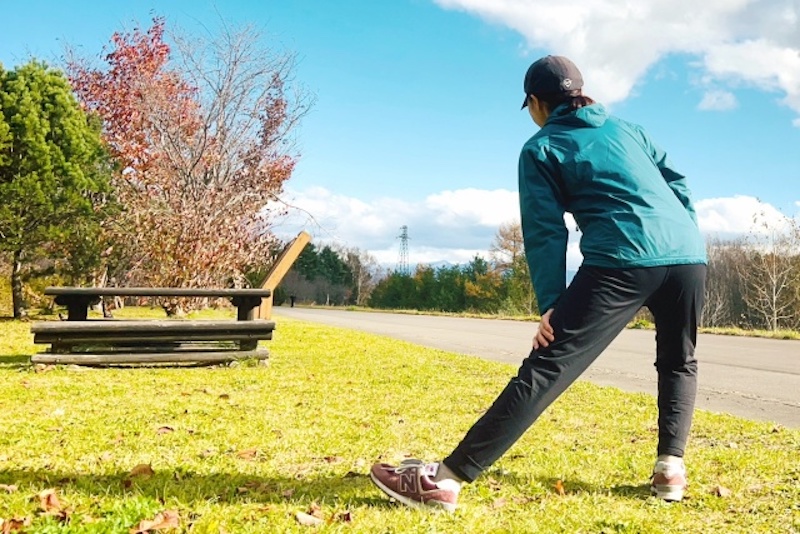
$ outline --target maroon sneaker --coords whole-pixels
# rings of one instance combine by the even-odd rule
[[[681,501],[688,485],[685,466],[683,461],[677,462],[673,462],[657,461],[651,479],[651,493],[658,498],[666,501],[675,502]]]
[[[380,463],[372,466],[370,474],[371,479],[376,486],[389,496],[401,503],[411,507],[426,507],[443,509],[450,512],[455,511],[460,485],[457,481],[451,480],[434,481],[439,465],[438,463],[425,464],[419,460],[405,460],[398,467]]]

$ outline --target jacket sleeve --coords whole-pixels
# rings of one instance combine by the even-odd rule
[[[522,150],[519,163],[519,185],[521,221],[525,251],[534,288],[541,314],[554,307],[566,286],[566,259],[568,232],[564,222],[564,196],[558,181],[556,168],[545,159],[545,149],[526,145]]]
[[[694,208],[690,191],[688,187],[686,177],[675,170],[672,165],[666,153],[662,148],[655,144],[643,130],[639,127],[639,132],[652,159],[658,168],[661,174],[673,192],[687,211],[694,222],[697,224],[697,216]]]

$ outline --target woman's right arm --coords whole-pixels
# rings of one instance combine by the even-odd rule
[[[558,184],[556,167],[546,160],[546,149],[534,144],[528,144],[523,148],[519,163],[519,186],[521,221],[525,251],[540,312],[553,308],[566,286],[566,257],[568,234],[564,221],[565,208],[563,194]]]

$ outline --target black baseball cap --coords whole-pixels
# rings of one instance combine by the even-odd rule
[[[527,70],[524,83],[525,98],[521,110],[527,106],[529,94],[538,95],[570,91],[582,88],[583,84],[583,79],[579,70],[572,61],[565,57],[549,55],[534,62]]]

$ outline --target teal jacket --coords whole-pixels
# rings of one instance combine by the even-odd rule
[[[526,256],[541,313],[554,306],[565,288],[568,232],[564,220],[565,211],[572,214],[581,232],[580,245],[584,266],[623,268],[706,263],[706,252],[685,178],[671,167],[665,152],[654,144],[641,127],[610,116],[601,104],[593,104],[570,112],[565,105],[555,109],[539,132],[526,142],[521,152],[519,164],[519,186],[522,227]]]

